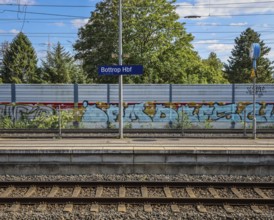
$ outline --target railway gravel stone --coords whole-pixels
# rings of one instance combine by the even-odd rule
[[[87,205],[83,206],[75,206],[72,213],[63,212],[64,206],[60,205],[49,205],[44,213],[37,212],[37,207],[22,205],[19,212],[7,212],[8,207],[6,206],[0,205],[0,219],[7,220],[19,219],[36,220],[47,220],[56,219],[60,220],[75,219],[86,219],[95,220],[99,219],[112,220],[131,220],[135,219],[160,220],[208,219],[216,220],[235,219],[273,219],[274,213],[274,207],[260,206],[260,209],[264,212],[261,214],[255,213],[250,207],[242,206],[233,207],[236,212],[228,213],[222,207],[210,206],[206,206],[207,213],[200,213],[195,206],[189,205],[179,205],[180,213],[173,213],[169,205],[152,205],[152,212],[145,212],[142,205],[135,205],[131,204],[126,206],[128,210],[124,213],[118,213],[116,205],[101,205],[99,213],[94,213],[89,210],[91,206]],[[228,176],[218,175],[214,176],[204,175],[141,175],[134,174],[130,175],[105,175],[98,174],[94,175],[88,175],[66,176],[59,175],[53,176],[47,176],[43,175],[37,176],[12,176],[10,175],[0,176],[0,181],[54,181],[111,181],[202,181],[224,181],[235,182],[239,181],[248,182],[256,181],[261,182],[274,182],[274,176],[267,176],[263,177],[253,176]],[[247,197],[255,197],[254,192],[246,191],[242,193]],[[94,189],[81,192],[87,196],[94,195]],[[113,194],[113,197],[118,195],[117,190],[109,190],[107,194]],[[263,191],[269,196],[274,197],[273,193],[267,190]],[[73,193],[71,189],[70,191],[63,192],[63,196]],[[134,190],[129,191],[130,194],[139,194],[141,193]],[[164,192],[159,192],[161,197]],[[185,196],[185,191],[181,193]],[[199,191],[196,196],[200,196]],[[204,196],[208,196],[211,194],[203,195]],[[154,192],[156,196],[158,192]],[[220,192],[219,196],[223,196]]]
[[[54,181],[77,181],[75,180],[82,181],[201,181],[199,182],[209,181],[218,182],[216,181],[238,182],[236,181],[250,182],[254,181],[261,182],[274,182],[274,176],[244,176],[208,175],[184,175],[186,174],[178,175],[163,175],[159,174],[153,175],[154,174],[149,175],[145,174],[145,175],[138,174],[116,175],[110,175],[97,174],[93,175],[53,175],[49,176],[45,175],[17,176],[9,175],[0,175],[0,181],[9,181],[7,180],[14,181],[49,181],[47,180]]]

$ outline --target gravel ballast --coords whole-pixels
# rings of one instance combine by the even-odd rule
[[[72,213],[63,212],[64,205],[48,205],[46,211],[42,212],[38,212],[36,206],[32,206],[22,205],[18,212],[8,212],[8,207],[5,205],[0,205],[0,220],[26,219],[30,220],[35,219],[46,219],[44,220],[55,219],[61,220],[68,219],[103,219],[107,220],[132,219],[162,220],[199,219],[269,219],[273,219],[274,213],[274,208],[266,206],[259,206],[263,212],[260,214],[255,212],[248,206],[233,206],[235,212],[231,213],[227,213],[222,206],[205,206],[207,213],[202,213],[198,211],[196,206],[190,205],[178,205],[181,212],[177,213],[172,212],[170,205],[152,205],[152,212],[145,212],[142,205],[135,205],[131,204],[126,206],[127,209],[125,213],[117,211],[117,205],[100,205],[100,210],[97,214],[90,211],[91,205],[75,205]],[[274,176],[261,177],[257,176],[229,176],[217,175],[213,176],[205,175],[198,176],[192,175],[139,175],[135,174],[129,175],[105,175],[97,174],[95,175],[88,175],[66,176],[59,175],[49,176],[42,175],[36,176],[12,176],[10,175],[0,176],[0,181],[202,181],[200,182],[209,181],[218,182],[216,181],[235,182],[241,181],[244,182],[274,182]],[[113,197],[119,195],[117,191],[111,189],[106,192],[109,197],[113,192]],[[250,197],[256,197],[253,192],[244,191],[243,194]],[[273,198],[273,192],[267,189],[265,192],[268,196]],[[132,195],[141,193],[133,189],[132,191],[126,192]],[[83,194],[94,195],[94,192],[88,191],[89,190],[81,192]],[[152,196],[157,196],[158,192],[156,191],[151,191]],[[206,195],[200,195],[201,197],[210,196],[210,194]],[[181,195],[185,195],[184,190]],[[62,195],[67,195],[64,191]],[[72,193],[70,189],[68,193]],[[199,195],[199,191],[198,189],[197,195]],[[161,193],[159,196],[163,196]]]

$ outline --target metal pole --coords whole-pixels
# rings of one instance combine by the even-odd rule
[[[246,138],[246,108],[244,111],[244,135]]]
[[[182,106],[182,113],[181,124],[182,132],[182,136],[184,136],[184,117],[183,104]]]
[[[58,109],[59,115],[58,121],[59,127],[59,138],[63,137],[62,136],[61,125],[62,118],[60,117],[62,117],[61,113],[61,109],[60,104]]]
[[[259,59],[260,55],[260,44],[256,43],[253,43],[250,48],[250,58],[252,59],[253,63],[253,67],[252,71],[251,76],[253,79],[253,136],[255,140],[256,138],[256,71],[256,60]]]
[[[256,75],[253,79],[253,138],[256,139]]]
[[[119,131],[120,139],[123,139],[123,76],[121,75],[119,75]],[[122,65],[122,29],[122,0],[119,0],[119,65]]]

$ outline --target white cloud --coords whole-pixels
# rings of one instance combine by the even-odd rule
[[[51,24],[55,26],[61,27],[65,26],[65,23],[63,22],[56,22],[54,23]]]
[[[207,48],[212,51],[217,52],[230,52],[234,46],[234,44],[224,44],[218,43],[220,44],[213,44],[208,46]]]
[[[71,21],[71,22],[73,26],[73,27],[78,28],[82,27],[83,26],[88,23],[88,20],[90,19],[75,19]]]
[[[175,4],[178,6],[176,10],[177,12],[180,16],[180,17],[191,16],[196,16],[194,15],[201,16],[206,16],[208,15],[208,11],[206,11],[204,7],[194,7],[196,6],[189,3],[178,3],[180,4]]]
[[[194,44],[214,44],[218,43],[218,40],[202,40],[194,42]]]
[[[272,49],[269,53],[267,57],[271,60],[269,61],[274,61],[274,50]]]
[[[205,25],[214,26],[220,25],[218,23],[214,23],[213,21],[213,23],[203,22],[198,22],[195,24],[202,26],[207,26]]]
[[[220,1],[212,1],[210,5],[208,0],[198,0],[194,3],[196,4],[186,3],[177,3],[178,6],[176,10],[180,17],[195,15],[204,17],[217,15],[219,16],[223,15],[226,16],[230,16],[234,14],[238,14],[242,15],[247,14],[257,14],[269,12],[274,12],[274,8],[272,4],[270,3],[264,3],[264,0],[251,0],[247,1],[243,0],[229,0],[218,2]],[[227,6],[232,6],[230,7],[225,7]],[[237,4],[232,4],[235,3]]]
[[[230,26],[245,26],[249,23],[245,22],[241,22],[237,23],[230,23]]]
[[[202,57],[207,58],[209,53],[211,52],[215,52],[217,54],[218,58],[220,58],[222,62],[226,62],[230,55],[232,48],[233,50],[234,44],[225,44],[219,43],[218,44],[219,40],[199,40],[201,41],[194,42],[194,44],[195,48],[199,50]]]
[[[15,29],[11,29],[11,30],[7,32],[14,34],[18,34],[20,31]]]
[[[17,34],[21,31],[14,29],[10,29],[12,30],[0,30],[0,33],[3,34]]]

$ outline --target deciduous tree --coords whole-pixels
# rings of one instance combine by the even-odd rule
[[[124,77],[124,82],[129,83],[207,83],[207,79],[208,75],[200,71],[206,70],[205,66],[198,55],[194,50],[192,44],[193,36],[187,33],[183,24],[178,21],[179,17],[176,11],[175,0],[168,1],[164,0],[123,0],[123,54],[128,56],[123,60],[123,64],[140,64],[144,66],[144,74],[141,76],[132,76]],[[82,60],[84,69],[93,83],[118,83],[118,77],[109,77],[111,76],[98,77],[97,69],[99,65],[109,65],[118,64],[118,0],[104,0],[96,5],[96,10],[92,13],[88,23],[78,31],[79,38],[74,46],[77,52],[76,58]]]
[[[224,78],[224,75],[223,70],[224,66],[221,60],[218,58],[216,53],[212,52],[211,52],[208,57],[208,58],[203,60],[204,65],[205,63],[205,68],[207,69],[207,73],[205,74],[209,75],[206,77],[208,85],[209,84],[215,84],[219,83],[220,84],[228,83],[228,80]]]

